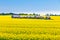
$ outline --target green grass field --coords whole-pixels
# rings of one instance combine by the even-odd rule
[[[12,17],[10,15],[6,15],[8,16],[4,15],[6,16],[0,15],[0,40],[60,40],[60,16],[50,16],[52,17],[50,18],[54,20],[48,20],[34,19],[20,19],[10,18]]]

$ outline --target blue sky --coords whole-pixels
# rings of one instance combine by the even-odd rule
[[[0,12],[35,12],[48,11],[60,11],[60,0],[0,0]]]

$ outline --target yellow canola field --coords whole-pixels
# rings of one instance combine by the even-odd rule
[[[60,16],[51,16],[51,19],[53,20],[49,20],[35,19],[23,19],[11,18],[11,15],[3,15],[5,16],[1,15],[0,16],[0,39],[2,40],[6,39],[6,40],[10,39],[11,40],[23,40],[21,39],[26,40],[30,40],[28,39],[33,40],[60,40]]]

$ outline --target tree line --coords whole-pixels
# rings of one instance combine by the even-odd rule
[[[0,13],[0,15],[14,15],[16,13]],[[47,14],[45,15],[52,16],[60,16],[60,15],[54,14]],[[29,15],[26,13],[20,13],[17,15]],[[32,13],[34,14],[28,14],[31,15],[40,15],[38,14]]]

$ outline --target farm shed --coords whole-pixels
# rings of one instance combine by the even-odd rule
[[[17,14],[13,14],[12,17],[13,18],[19,18],[21,16]]]
[[[46,16],[46,19],[51,19],[51,17],[50,16]]]

